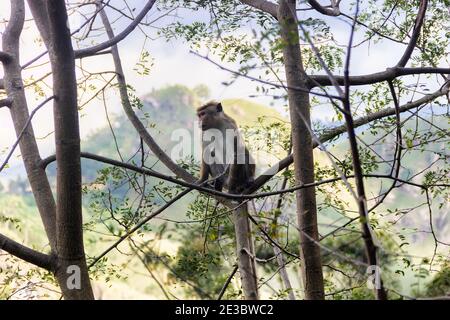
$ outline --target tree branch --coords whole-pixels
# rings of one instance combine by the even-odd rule
[[[304,298],[308,300],[324,300],[324,287],[320,248],[314,244],[318,239],[317,210],[316,190],[313,186],[296,192],[296,213],[299,230],[300,253],[302,261],[300,265],[300,271],[304,286]],[[296,184],[314,183],[314,162],[311,125],[311,111],[310,94],[291,90],[287,90],[289,112],[291,123],[292,152],[294,160],[294,175]],[[290,86],[307,87],[307,75],[304,68],[298,28],[302,26],[298,22],[296,8],[297,0],[280,0],[278,13],[279,21],[279,38],[282,42],[282,53],[286,82]]]
[[[77,100],[77,84],[74,55],[68,21],[66,5],[64,0],[47,1],[46,17],[48,21],[49,41],[47,45],[52,73],[52,87],[55,97],[53,104],[55,135],[55,142],[57,169],[56,180],[56,217],[57,255],[58,267],[54,272],[65,299],[81,299],[90,300],[94,297],[87,268],[83,240],[82,201],[81,178],[80,143],[79,118]],[[70,273],[68,268],[75,265],[79,267],[79,280],[80,286],[79,290],[73,290],[70,284]]]
[[[375,236],[370,224],[369,215],[367,209],[367,201],[363,175],[363,171],[357,139],[353,116],[351,112],[350,87],[349,80],[350,60],[356,21],[359,11],[359,0],[356,0],[356,6],[355,19],[353,23],[350,37],[347,49],[346,63],[344,69],[344,85],[345,89],[344,98],[342,102],[343,108],[345,112],[343,114],[345,121],[350,149],[353,171],[355,176],[356,192],[358,197],[357,204],[359,213],[363,242],[364,240],[365,251],[368,263],[373,266],[379,267],[379,260],[378,247]],[[387,294],[381,278],[380,279],[380,286],[375,289],[375,293],[377,300],[387,300]],[[396,103],[396,114],[398,114],[398,109]]]
[[[2,36],[2,49],[13,57],[13,61],[4,66],[4,78],[1,84],[5,90],[7,95],[12,101],[12,107],[9,109],[15,130],[16,136],[20,136],[30,117],[21,72],[21,68],[19,62],[20,52],[19,41],[25,18],[25,6],[23,0],[11,0],[11,15],[7,27]],[[56,230],[55,203],[50,185],[47,177],[45,171],[37,165],[41,159],[31,122],[27,127],[19,143],[20,150],[23,161],[31,188],[53,253],[56,252]]]
[[[220,292],[217,298],[217,300],[221,300],[226,291],[226,290],[238,269],[238,265],[235,265],[231,273],[227,279],[222,287]]]
[[[7,107],[9,108],[12,104],[12,99],[8,98],[4,98],[6,99],[1,99],[0,102],[0,108],[3,107]]]
[[[397,67],[404,67],[407,63],[411,56],[418,40],[423,23],[425,16],[428,3],[428,0],[421,0],[420,3],[419,9],[415,22],[414,29],[407,47],[403,55],[397,64]]]
[[[136,16],[134,21],[129,25],[120,33],[112,38],[111,37],[106,41],[100,44],[87,48],[74,51],[75,55],[75,58],[81,58],[89,56],[94,54],[99,51],[103,50],[115,45],[126,37],[135,29],[153,6],[156,0],[149,0],[140,13]],[[104,12],[103,10],[100,12]]]
[[[339,6],[332,2],[331,6],[327,7],[322,6],[318,1],[314,0],[308,0],[309,5],[316,10],[321,13],[325,15],[332,16],[339,16],[340,14]]]
[[[47,4],[45,0],[27,0],[27,3],[33,16],[34,22],[39,31],[39,33],[46,47],[48,47],[50,43],[50,38],[49,25],[47,9]],[[36,60],[45,55],[49,51],[47,51],[35,58]],[[21,67],[24,68],[35,61],[35,59]]]
[[[379,26],[377,29],[373,28],[370,26],[359,20],[355,20],[358,25],[365,27],[368,31],[372,32],[372,35],[370,35],[365,39],[358,43],[356,46],[358,46],[364,42],[372,38],[375,34],[379,36],[388,40],[402,44],[406,45],[409,43],[394,38],[388,35],[386,35],[380,32],[381,28]],[[354,17],[351,16],[342,12],[341,11],[341,16],[345,17],[353,21]],[[386,19],[385,22],[387,21]]]
[[[41,103],[32,111],[25,124],[23,128],[18,135],[16,140],[2,164],[0,166],[0,172],[3,170],[8,163],[12,155],[19,144],[21,139],[25,133],[27,131],[32,119],[37,111],[41,108],[48,102],[54,98],[54,96],[48,98]],[[8,100],[12,103],[11,99]]]
[[[9,238],[2,234],[0,234],[0,249],[5,251],[14,256],[32,264],[45,269],[49,271],[53,270],[55,266],[54,260],[51,255],[44,254],[35,250],[25,246]]]
[[[368,85],[377,83],[385,81],[393,80],[398,77],[403,76],[409,75],[428,74],[450,74],[450,68],[419,67],[415,68],[393,67],[394,68],[389,68],[384,71],[365,75],[355,76],[350,76],[348,79],[349,85],[354,86],[364,85]],[[309,87],[313,88],[317,86],[328,86],[333,85],[328,75],[309,75]],[[333,76],[335,81],[340,85],[344,85],[344,76]]]
[[[0,51],[0,62],[4,63],[5,64],[11,61],[12,57],[11,55],[3,51]]]
[[[241,0],[241,2],[254,8],[262,11],[269,14],[275,18],[275,19],[279,19],[277,17],[278,5],[275,3],[265,0]]]
[[[165,181],[169,182],[185,187],[197,190],[209,194],[220,197],[231,199],[242,199],[242,197],[238,195],[218,191],[214,189],[208,188],[198,184],[186,182],[186,181],[177,179],[167,175],[162,174],[156,171],[140,167],[127,163],[105,157],[98,155],[86,152],[81,152],[81,157],[97,161],[136,172],[146,175],[161,179]],[[55,154],[44,159],[40,162],[40,166],[44,168],[56,160]]]

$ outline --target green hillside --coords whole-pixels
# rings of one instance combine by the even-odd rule
[[[269,121],[281,120],[284,121],[286,120],[275,110],[267,107],[263,105],[252,102],[242,99],[224,99],[222,103],[225,113],[229,114],[232,118],[236,119],[239,126],[253,126],[258,118],[263,117]]]

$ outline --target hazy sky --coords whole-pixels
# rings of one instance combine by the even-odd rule
[[[180,41],[167,42],[161,38],[148,41],[146,47],[155,62],[148,77],[142,78],[133,70],[142,48],[144,37],[140,31],[136,29],[128,38],[119,44],[119,48],[128,83],[135,87],[138,95],[142,95],[150,91],[154,88],[159,88],[165,85],[177,83],[192,87],[198,84],[207,84],[211,90],[211,97],[217,100],[228,98],[245,98],[257,94],[255,90],[256,84],[246,79],[241,79],[227,88],[221,83],[230,79],[230,74],[222,70],[210,63],[189,53],[188,45]],[[393,65],[401,55],[403,46],[390,44],[364,45],[353,51],[351,74],[359,74],[383,70],[388,66]],[[40,138],[39,142],[43,158],[54,150],[53,142],[52,107],[50,103],[38,112],[33,121],[36,136]],[[81,112],[80,124],[83,137],[106,123],[103,105],[99,103],[92,103]],[[28,21],[22,34],[21,41],[21,62],[25,63],[43,51],[43,45],[39,46],[36,41],[38,34],[32,22]],[[0,111],[0,152],[5,150],[16,140],[8,110],[3,107]],[[83,59],[82,63],[87,69],[100,71],[113,69],[110,55],[101,56]],[[347,44],[349,26],[335,18],[331,26],[337,40]],[[120,112],[117,95],[108,95],[107,104],[111,113]],[[321,119],[328,120],[331,113],[324,108],[315,108],[312,115],[314,119]],[[5,21],[9,15],[9,1],[0,1],[0,21]],[[186,10],[179,10],[179,16],[183,17],[183,22],[208,17],[205,13],[196,16],[188,15]],[[36,78],[48,71],[48,67],[30,69],[24,73],[25,77],[32,75]],[[27,92],[30,110],[45,98],[36,98],[36,94],[32,92]],[[116,34],[130,22],[126,19],[122,19],[115,26]],[[70,24],[72,30],[76,29],[84,20],[79,19],[71,19]],[[248,98],[255,101],[268,104],[271,100],[267,98]],[[158,21],[162,25],[172,21],[173,17],[167,17]],[[298,14],[300,19],[310,15],[309,11]],[[159,13],[152,13],[147,20],[150,21],[157,17]],[[223,64],[236,70],[238,66],[230,64]],[[139,11],[144,1],[140,1],[135,14]],[[155,29],[147,29],[151,35],[155,36]],[[17,160],[13,159],[10,164],[14,166],[18,164]],[[279,102],[275,107],[280,109],[283,103]],[[3,32],[5,24],[1,23],[0,31]],[[0,176],[4,178],[8,173],[3,172]],[[47,61],[45,56],[40,62]],[[1,162],[5,155],[0,155]],[[0,67],[0,78],[3,72]],[[96,42],[104,39],[96,38]],[[47,83],[52,84],[49,77]],[[131,5],[137,1],[130,1]],[[31,18],[28,11],[27,18]],[[216,56],[215,60],[220,61]]]

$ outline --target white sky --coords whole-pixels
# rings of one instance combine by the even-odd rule
[[[217,100],[228,98],[245,98],[268,105],[271,99],[265,98],[247,98],[256,94],[254,83],[246,79],[240,79],[231,86],[225,87],[221,83],[230,79],[230,74],[204,60],[189,53],[188,45],[179,41],[168,42],[164,39],[156,39],[148,42],[146,48],[154,59],[154,64],[150,76],[143,78],[134,72],[133,68],[138,60],[144,38],[140,31],[136,29],[130,36],[119,44],[119,48],[127,80],[129,84],[136,88],[138,96],[149,92],[154,88],[159,88],[168,84],[181,84],[191,87],[202,83],[208,85],[211,91],[211,97]],[[352,52],[352,74],[363,74],[383,70],[388,66],[393,65],[401,55],[403,46],[390,43],[367,46],[362,46]],[[53,134],[48,135],[53,129],[52,107],[50,103],[37,113],[33,121],[36,137],[47,137],[38,141],[43,157],[53,152]],[[93,103],[81,112],[80,122],[82,138],[96,129],[106,125],[106,121],[102,103]],[[35,44],[39,34],[30,20],[22,33],[21,42],[21,62],[25,63],[43,51],[43,47]],[[0,152],[6,150],[16,140],[8,110],[1,107],[0,112]],[[112,58],[108,55],[83,59],[83,65],[96,70],[112,70]],[[349,26],[336,19],[331,26],[337,40],[347,44]],[[314,119],[329,120],[330,111],[323,108],[315,108],[312,115]],[[9,16],[9,1],[0,1],[0,21],[5,21]],[[108,96],[107,103],[110,112],[120,112],[117,96]],[[25,78],[32,74],[36,79],[41,74],[48,72],[48,67],[31,69],[24,74]],[[29,106],[30,110],[45,98],[39,97],[36,101],[34,92],[27,92]],[[116,34],[130,21],[123,19],[116,24],[115,30]],[[71,19],[70,24],[73,31],[83,22]],[[186,10],[179,13],[184,18],[184,22],[195,19],[195,17],[186,15]],[[0,173],[0,180],[11,174],[10,169]],[[11,164],[13,168],[21,163],[13,157]],[[162,26],[172,18],[161,19]],[[311,13],[307,12],[300,13],[300,19]],[[139,11],[144,1],[141,1],[135,13]],[[226,65],[236,71],[237,65]],[[158,16],[154,13],[148,18],[151,20]],[[0,27],[0,32],[4,32],[4,22]],[[0,154],[0,161],[4,160],[5,154]],[[47,61],[45,56],[40,62]],[[3,72],[0,67],[0,78]],[[26,18],[30,18],[29,11]],[[281,105],[276,106],[279,110]]]

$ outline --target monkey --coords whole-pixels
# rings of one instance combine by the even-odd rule
[[[253,159],[244,143],[234,119],[225,114],[221,102],[211,101],[197,108],[197,114],[199,122],[199,126],[202,132],[202,157],[200,171],[200,177],[197,183],[204,183],[211,175],[215,190],[222,191],[223,188],[227,189],[229,193],[241,193],[244,189],[252,184],[254,180],[255,170],[255,164]]]
[[[221,102],[211,101],[197,108],[197,114],[199,122],[199,126],[202,132],[201,137],[202,155],[200,171],[200,177],[197,183],[201,184],[208,180],[209,176],[213,178],[214,189],[220,191],[224,188],[231,194],[239,194],[253,183],[256,168],[255,163],[239,133],[238,127],[234,119],[224,113]],[[247,240],[247,248],[251,254],[255,255],[253,239],[250,235],[252,234],[251,225],[247,220],[246,228]],[[251,269],[255,274],[255,267],[252,263]],[[242,208],[237,210],[246,210]]]

